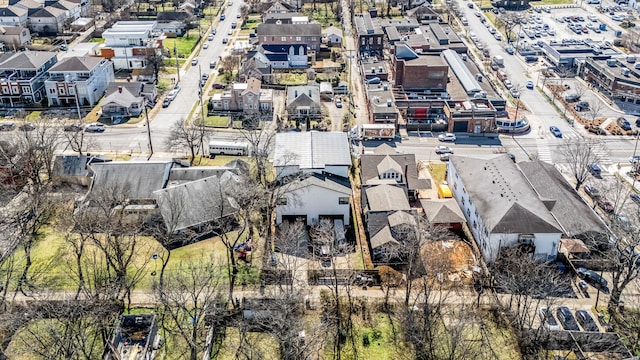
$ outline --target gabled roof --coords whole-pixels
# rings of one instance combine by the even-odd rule
[[[409,225],[413,226],[417,225],[416,219],[410,214],[404,211],[397,211],[388,216],[389,227],[395,227],[401,225]]]
[[[342,37],[342,29],[338,28],[334,26],[330,26],[322,31],[322,34],[326,36],[332,35],[336,35],[340,37]]]
[[[59,0],[49,6],[54,7],[63,10],[70,10],[76,8],[80,6],[80,4],[79,4],[64,0]]]
[[[255,29],[258,36],[306,36],[315,36],[319,37],[322,35],[321,30],[321,26],[318,24],[270,24],[262,23]]]
[[[57,17],[65,15],[68,10],[62,9],[56,7],[50,6],[48,6],[35,12],[31,15],[30,14],[30,18],[46,18],[53,17],[57,18]]]
[[[194,181],[214,176],[220,176],[226,172],[231,172],[237,175],[248,175],[249,171],[249,164],[241,160],[234,160],[223,166],[205,166],[183,167],[174,167],[171,169],[168,186],[173,186],[192,181]]]
[[[235,213],[240,208],[233,196],[242,182],[241,178],[227,170],[222,175],[209,177],[158,190],[153,193],[168,230],[176,231],[203,224]]]
[[[138,96],[130,91],[130,89],[123,87],[121,92],[118,90],[115,91],[106,96],[101,105],[101,108],[113,103],[123,107],[130,107],[132,104],[141,102],[145,100],[142,96]]]
[[[385,156],[383,160],[379,162],[377,166],[378,174],[379,175],[384,173],[390,170],[392,170],[397,173],[401,173],[404,178],[404,170],[393,158],[389,156]]]
[[[25,51],[21,52],[15,53],[0,64],[0,69],[21,70],[35,70],[39,68],[49,61],[57,56],[57,52],[35,51]]]
[[[462,212],[455,199],[450,198],[448,199],[421,199],[420,201],[426,217],[430,224],[446,224],[465,223],[466,220]]]
[[[252,77],[251,77],[246,81],[247,87],[242,91],[241,95],[246,95],[244,94],[252,93],[258,95],[260,92],[261,85],[261,81],[259,79]]]
[[[171,21],[175,20],[179,21],[183,21],[189,18],[191,16],[188,13],[179,11],[162,11],[157,13],[157,21]]]
[[[389,243],[400,244],[392,235],[389,226],[384,226],[384,227],[377,232],[378,233],[371,235],[370,242],[372,249],[374,249]]]
[[[68,57],[63,59],[57,63],[48,70],[51,72],[88,72],[96,68],[105,58],[99,57],[86,57]]]
[[[527,180],[506,153],[496,156],[488,157],[484,156],[472,157],[451,156],[449,166],[453,166],[483,220],[489,233],[562,233],[560,225],[544,205]]]
[[[127,90],[133,94],[137,95],[145,93],[153,93],[155,89],[155,84],[149,84],[142,82],[138,82],[132,81],[130,82],[111,82],[107,85],[106,96],[112,93],[117,92],[120,87]]]
[[[87,176],[89,171],[87,168],[88,163],[93,162],[95,163],[100,162],[110,162],[110,159],[85,155],[80,156],[78,155],[59,155],[54,157],[53,176]]]
[[[292,105],[296,107],[301,106],[316,106],[316,107],[320,105],[320,99],[319,86],[313,85],[303,85],[301,86],[291,86],[287,88],[287,97],[286,106],[288,107]]]
[[[351,166],[351,158],[348,141],[345,133],[341,132],[315,132],[301,132],[277,133],[275,140],[275,148],[273,162],[274,166],[298,166],[302,169],[322,169],[328,166]]]
[[[376,183],[378,180],[378,164],[388,157],[392,159],[403,169],[402,172],[404,174],[403,181],[407,181],[407,186],[409,190],[425,189],[429,189],[432,187],[430,181],[426,179],[418,179],[416,160],[414,154],[395,154],[363,154],[360,159],[361,163],[361,171],[360,176],[362,184]]]
[[[307,53],[307,44],[263,44],[260,46],[262,51],[266,56],[274,54],[283,54],[288,55],[292,47],[293,49],[293,55],[303,55]],[[302,47],[302,51],[300,50]]]
[[[20,7],[22,7],[26,9],[35,9],[44,7],[44,4],[36,1],[34,0],[21,0],[17,2],[16,1],[15,6]]]
[[[315,186],[337,192],[347,195],[351,195],[351,190],[349,180],[341,177],[322,174],[310,173],[298,180],[288,183],[287,190],[289,193],[293,191],[311,186]]]
[[[28,10],[24,8],[17,6],[10,6],[6,7],[0,8],[0,17],[14,17],[18,16],[18,17],[26,15],[28,12]]]
[[[368,212],[392,211],[403,210],[410,210],[410,206],[405,192],[401,187],[389,185],[380,185],[376,186],[370,187],[365,190],[367,203]]]
[[[24,29],[23,27],[19,26],[0,26],[0,34],[5,35],[19,35]]]
[[[550,211],[555,217],[562,227],[567,237],[572,237],[592,232],[603,233],[609,233],[601,218],[587,204],[554,166],[538,160],[518,163],[518,166],[543,201],[549,204]]]
[[[295,8],[286,2],[280,1],[276,1],[267,9],[266,13],[283,12],[288,12],[294,10],[294,9]]]
[[[173,166],[173,162],[130,162],[116,162],[92,164],[89,165],[94,173],[93,181],[91,187],[92,192],[97,190],[108,191],[122,191],[130,200],[153,199],[153,192],[164,188],[168,180],[171,167]]]

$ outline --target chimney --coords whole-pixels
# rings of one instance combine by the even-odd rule
[[[122,93],[122,86],[118,86],[118,92],[121,93]]]

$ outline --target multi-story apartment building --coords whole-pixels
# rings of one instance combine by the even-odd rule
[[[321,26],[318,24],[295,24],[260,24],[256,29],[258,41],[262,45],[294,45],[305,44],[310,51],[319,51],[322,38]]]
[[[57,53],[53,52],[35,51],[25,51],[12,54],[7,57],[0,58],[0,104],[9,107],[18,107],[42,101],[46,97],[44,87],[44,82],[47,77],[47,72],[51,67],[57,63]]]
[[[142,69],[147,68],[149,56],[162,51],[163,45],[164,35],[156,30],[157,21],[119,21],[110,28],[105,31],[102,36],[105,40],[105,43],[101,45],[101,56],[111,60],[116,70],[125,70]]]
[[[68,57],[55,64],[49,71],[49,76],[45,83],[46,95],[51,106],[71,106],[76,104],[76,102],[83,106],[94,106],[102,97],[109,83],[115,80],[113,66],[109,61],[100,57]]]
[[[0,8],[0,25],[13,26],[19,26],[26,27],[28,20],[28,10],[22,7],[12,5],[4,8]]]

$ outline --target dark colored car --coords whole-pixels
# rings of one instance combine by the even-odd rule
[[[596,177],[600,178],[601,176],[602,171],[601,167],[597,164],[594,163],[587,166],[591,174]]]
[[[600,332],[600,331],[594,320],[588,312],[584,310],[579,310],[575,312],[575,316],[577,320],[577,321],[582,327],[585,331],[596,332]]]
[[[606,198],[602,197],[597,197],[599,198],[595,199],[597,205],[605,212],[610,214],[614,212],[614,210],[613,206]]]
[[[635,122],[635,125],[638,127],[640,127],[640,118],[637,118]]]
[[[212,86],[212,88],[217,89],[224,89],[225,87],[225,85],[220,83],[213,83]]]
[[[543,307],[539,309],[539,314],[541,322],[544,326],[550,330],[560,330],[559,324],[558,323],[550,310],[546,307]]]
[[[64,126],[64,131],[67,132],[79,132],[83,130],[83,128],[82,124],[70,124]]]
[[[639,205],[640,205],[640,195],[636,194],[631,194],[630,197],[632,201]]]
[[[36,128],[34,124],[32,123],[26,123],[19,126],[19,130],[24,131],[31,131],[35,129]]]
[[[1,124],[0,125],[0,131],[11,131],[15,129],[15,125],[12,123],[3,123]]]
[[[577,103],[574,107],[575,110],[580,112],[589,110],[589,103],[585,101],[580,101],[582,102]]]
[[[557,309],[556,315],[559,321],[562,325],[565,330],[576,331],[581,331],[573,315],[568,307],[562,306]]]
[[[599,191],[595,186],[591,185],[586,185],[585,184],[584,189],[587,195],[594,199],[600,197],[601,195]]]
[[[617,123],[619,127],[620,127],[624,130],[627,131],[632,129],[631,125],[627,119],[623,117],[621,117],[617,119]]]
[[[597,288],[606,293],[608,293],[608,283],[606,279],[605,279],[599,274],[591,270],[583,268],[578,268],[577,270],[578,276],[594,287]]]
[[[165,108],[166,108],[170,105],[171,101],[170,99],[166,98],[165,98],[162,103],[162,107]]]

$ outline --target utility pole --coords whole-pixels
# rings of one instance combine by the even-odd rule
[[[178,57],[177,48],[177,44],[175,39],[174,42],[174,55],[176,59],[177,80],[177,83],[181,82],[180,81],[180,71]]]
[[[150,123],[148,115],[148,109],[147,104],[148,106],[148,100],[145,100],[144,106],[146,122],[148,139],[148,142],[150,153],[148,160],[153,156],[153,149],[151,135],[150,127]]]
[[[199,98],[201,114],[200,133],[200,147],[202,152],[202,156],[206,155],[204,147],[204,134],[205,114],[204,116],[205,107],[203,101],[203,84],[202,77],[201,66],[199,63],[198,67],[199,71]]]

